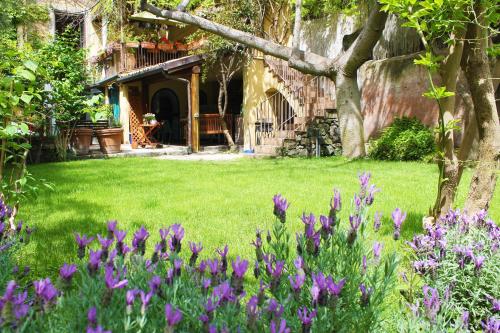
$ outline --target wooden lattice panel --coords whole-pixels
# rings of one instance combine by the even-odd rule
[[[150,140],[146,137],[144,129],[141,125],[143,124],[143,120],[141,107],[139,98],[134,96],[133,98],[132,95],[129,99],[131,109],[129,119],[130,117],[130,130],[132,138],[132,141],[140,145],[147,144],[151,144]]]

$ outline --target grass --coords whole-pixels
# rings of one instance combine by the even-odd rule
[[[266,229],[272,225],[272,195],[282,193],[291,203],[288,214],[292,231],[303,229],[299,218],[303,211],[327,214],[333,187],[341,189],[344,206],[342,223],[346,223],[347,210],[351,197],[358,189],[357,173],[365,170],[372,171],[372,180],[382,190],[376,197],[372,212],[383,211],[383,227],[377,236],[385,243],[384,251],[393,251],[405,245],[393,241],[390,214],[396,206],[409,213],[403,228],[402,237],[407,239],[421,230],[421,219],[435,198],[437,175],[436,165],[416,163],[361,161],[348,161],[339,158],[319,159],[252,160],[248,159],[230,162],[171,161],[146,158],[127,159],[93,160],[32,166],[30,170],[35,176],[45,178],[55,184],[55,192],[43,191],[37,200],[22,205],[21,217],[29,225],[37,228],[30,242],[20,253],[20,263],[30,265],[36,276],[55,275],[62,263],[74,261],[76,252],[73,233],[78,232],[88,234],[105,233],[107,220],[114,219],[119,220],[119,226],[129,232],[128,239],[135,230],[144,224],[150,231],[149,249],[159,239],[158,228],[181,222],[186,230],[186,240],[202,241],[205,248],[202,253],[206,256],[211,255],[215,249],[227,243],[230,249],[230,256],[240,255],[253,259],[253,248],[249,245],[257,228]],[[457,198],[458,207],[464,203],[471,172],[466,171]],[[490,214],[496,221],[500,220],[500,208],[493,204]],[[492,202],[500,202],[498,189]]]

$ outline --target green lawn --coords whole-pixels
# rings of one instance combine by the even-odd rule
[[[232,257],[238,254],[248,258],[253,257],[253,249],[249,244],[256,228],[268,228],[273,220],[271,198],[276,193],[282,193],[291,203],[288,215],[292,230],[303,229],[299,217],[304,212],[327,213],[333,187],[342,190],[344,207],[348,207],[351,197],[358,188],[357,172],[372,171],[374,183],[382,190],[375,199],[372,212],[379,210],[384,214],[383,227],[377,236],[385,243],[385,251],[391,251],[400,246],[391,239],[392,227],[389,217],[395,206],[408,212],[408,218],[403,227],[403,238],[409,238],[421,229],[421,218],[434,201],[437,176],[436,166],[428,164],[363,161],[348,161],[338,158],[323,159],[263,160],[246,159],[233,162],[214,162],[172,161],[147,158],[93,160],[32,166],[30,170],[35,176],[45,178],[55,184],[55,191],[41,193],[38,199],[22,207],[21,218],[36,229],[29,245],[24,248],[20,256],[22,264],[29,264],[37,275],[56,274],[62,262],[74,260],[76,251],[73,232],[90,234],[105,233],[107,220],[118,219],[120,227],[131,233],[144,224],[153,234],[149,242],[150,249],[159,238],[157,228],[179,222],[186,228],[186,240],[204,241],[204,256],[213,254],[214,249],[228,243]],[[463,203],[471,173],[466,171],[458,197],[458,205]],[[493,205],[491,215],[497,222],[500,217],[500,207]],[[497,189],[493,202],[499,202],[499,193]],[[347,212],[343,209],[344,223]]]

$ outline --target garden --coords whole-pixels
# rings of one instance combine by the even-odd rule
[[[305,73],[330,77],[335,84],[343,156],[316,158],[267,158],[247,153],[230,137],[228,154],[238,154],[239,158],[228,161],[199,161],[153,157],[83,158],[100,123],[120,134],[113,146],[119,151],[124,130],[103,93],[93,90],[87,52],[77,34],[81,26],[68,27],[46,42],[33,26],[49,21],[45,5],[7,0],[0,21],[0,332],[275,332],[500,332],[500,190],[496,185],[498,174],[498,113],[495,98],[498,49],[498,13],[490,0],[386,0],[365,4],[355,1],[308,0],[233,1],[220,4],[209,1],[100,1],[94,6],[107,15],[117,11],[142,10],[161,18],[196,26],[213,63],[236,54],[245,58],[252,47],[286,61],[288,66]],[[365,143],[357,78],[359,67],[370,58],[390,14],[416,33],[421,48],[412,61],[427,76],[425,98],[436,105],[435,125],[431,126],[414,117],[398,117]],[[363,20],[352,41],[344,40],[343,51],[335,60],[300,49],[300,24],[333,12],[355,15]],[[286,12],[270,26],[286,26],[290,44],[258,31],[277,7]],[[470,118],[465,125],[453,110],[463,81],[468,90]],[[222,71],[218,97],[221,118],[229,101],[227,87],[234,74]],[[47,157],[47,139],[54,155]],[[216,15],[202,12],[216,7]],[[109,26],[123,24],[114,18]],[[116,28],[112,38],[121,38]],[[77,127],[84,122],[91,128]]]

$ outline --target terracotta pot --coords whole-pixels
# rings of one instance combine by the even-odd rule
[[[152,42],[141,42],[140,44],[142,48],[147,49],[154,49],[156,48],[156,44]]]
[[[72,144],[73,146],[76,151],[77,155],[85,155],[89,153],[89,151],[92,139],[93,132],[93,128],[77,128],[73,130]]]
[[[186,51],[187,49],[187,45],[180,43],[176,43],[176,45],[175,45],[177,50],[180,51]]]
[[[108,128],[106,129],[98,129],[95,131],[97,136],[101,151],[105,154],[110,154],[119,153],[121,150],[121,143],[123,135],[123,128]]]
[[[125,43],[125,46],[128,48],[138,48],[140,44],[138,43],[140,42],[129,42]]]
[[[157,45],[159,50],[166,51],[172,50],[174,49],[174,45],[170,43],[160,43]]]

